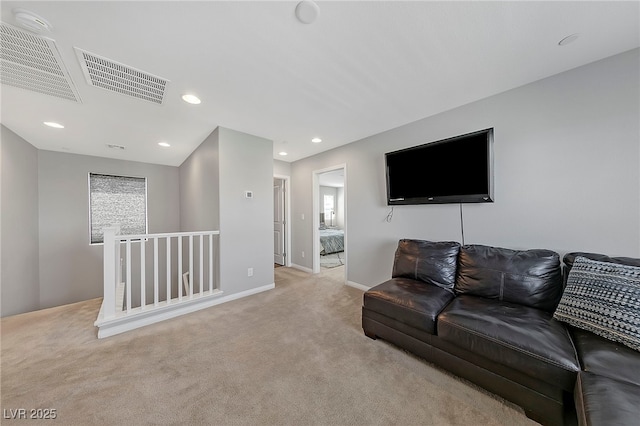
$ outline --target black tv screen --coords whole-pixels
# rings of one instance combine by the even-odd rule
[[[388,205],[461,203],[474,203],[493,202],[493,128],[491,128],[385,154],[386,166],[387,200]]]

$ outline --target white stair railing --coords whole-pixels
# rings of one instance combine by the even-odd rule
[[[206,307],[202,302],[206,299],[220,295],[217,279],[218,245],[219,231],[210,231],[152,234],[130,235],[119,235],[119,226],[104,228],[104,295],[102,307],[96,323],[99,328],[98,337],[104,337],[137,327],[126,326],[127,318],[144,317],[143,321],[137,320],[144,325]],[[102,327],[115,325],[120,328],[101,333]],[[154,320],[152,316],[155,311],[160,318]]]

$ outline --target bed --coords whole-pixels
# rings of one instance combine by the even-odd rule
[[[321,255],[325,255],[344,251],[344,230],[336,229],[320,229],[319,231],[320,233]]]

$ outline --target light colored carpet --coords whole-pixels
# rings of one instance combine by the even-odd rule
[[[277,268],[276,289],[99,341],[93,325],[100,303],[99,299],[1,319],[1,404],[3,410],[49,408],[57,410],[57,419],[50,424],[71,425],[103,424],[108,425],[174,424],[203,425],[535,425],[518,409],[476,388],[381,340],[374,341],[364,336],[360,323],[362,291],[341,284],[343,268],[326,270],[315,276],[289,268]],[[16,420],[18,424],[48,424],[42,421]],[[2,424],[14,423],[4,418]]]

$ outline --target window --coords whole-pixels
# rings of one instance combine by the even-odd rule
[[[332,195],[324,195],[324,214],[325,224],[328,224],[329,226],[333,226],[333,219],[335,203],[334,202],[334,196]]]
[[[147,234],[146,205],[146,178],[117,176],[89,173],[90,212],[90,240],[92,244],[103,243],[103,227],[120,225],[120,234],[124,235]]]

